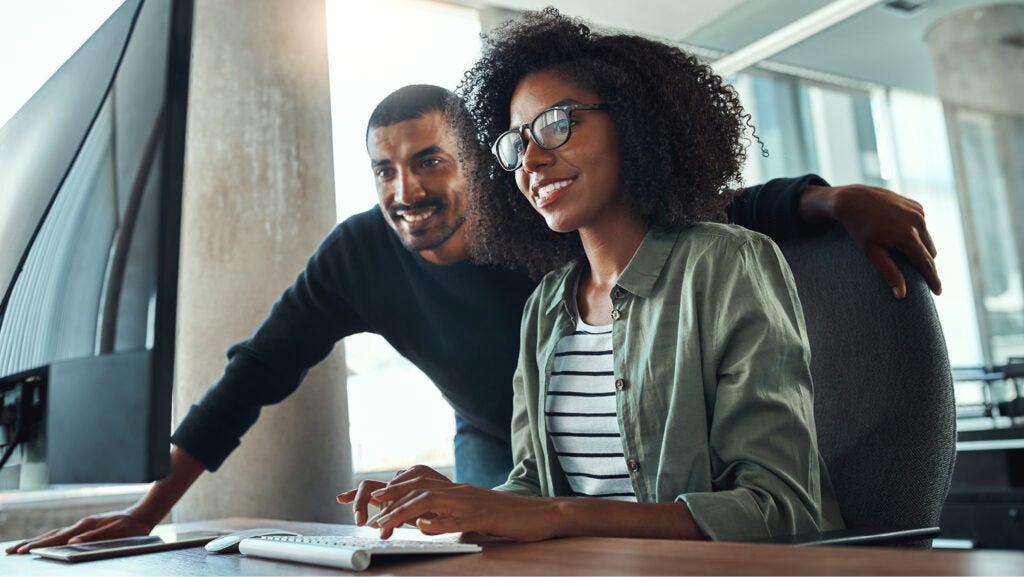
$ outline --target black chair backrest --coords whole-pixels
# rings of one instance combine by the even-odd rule
[[[804,312],[809,336],[819,449],[828,466],[844,520],[849,528],[907,529],[938,526],[941,510],[950,486],[956,451],[956,426],[952,376],[943,334],[930,292],[923,278],[901,256],[896,259],[908,282],[908,296],[897,301],[882,276],[839,225],[821,236],[786,241],[779,244],[793,272]]]

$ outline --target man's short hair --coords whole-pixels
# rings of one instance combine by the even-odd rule
[[[461,99],[451,91],[438,86],[417,84],[403,87],[391,93],[380,102],[370,116],[365,137],[368,139],[369,133],[376,128],[390,126],[398,123],[423,117],[429,113],[439,111],[447,115],[450,110],[450,106],[454,104],[461,104]]]

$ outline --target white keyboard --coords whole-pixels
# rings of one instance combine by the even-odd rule
[[[439,541],[392,540],[345,536],[265,536],[243,539],[239,546],[240,552],[248,555],[279,560],[330,566],[349,570],[360,571],[367,569],[373,555],[408,555],[473,553],[482,551],[480,545]]]

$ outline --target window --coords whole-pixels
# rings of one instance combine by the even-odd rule
[[[962,201],[970,232],[968,241],[974,244],[974,268],[976,292],[980,294],[978,308],[986,338],[983,346],[987,347],[987,364],[1004,364],[1011,358],[1024,356],[1024,296],[1022,288],[1018,230],[1013,223],[1019,221],[1015,207],[1016,191],[1012,191],[1013,181],[1009,177],[1012,171],[1020,171],[1019,153],[1014,155],[1008,145],[1014,132],[1020,137],[1020,120],[986,112],[974,111],[951,106],[950,122],[954,123],[955,146],[959,147],[964,183]]]
[[[475,10],[419,0],[386,0],[356,3],[339,0],[327,0],[327,10],[338,221],[376,205],[375,187],[365,148],[366,123],[376,104],[391,92],[407,84],[426,83],[454,89],[464,71],[471,66],[480,50],[480,22]],[[451,410],[429,379],[376,335],[357,335],[344,339],[349,372],[348,395],[354,472],[393,470],[417,463],[442,466],[453,463],[454,418]],[[417,434],[411,437],[407,433],[414,422]],[[380,23],[386,23],[387,34],[381,34]],[[390,405],[387,399],[402,399]]]
[[[892,188],[922,203],[939,256],[936,262],[943,281],[943,293],[935,302],[946,337],[950,360],[954,367],[983,365],[981,337],[974,305],[974,296],[960,205],[958,198],[947,131],[941,102],[936,97],[892,89],[888,94],[888,120],[891,124],[893,164]]]
[[[121,4],[123,0],[91,0],[85,3],[78,0],[37,0],[32,2],[7,2],[0,6],[0,36],[3,48],[0,52],[0,68],[3,72],[3,88],[0,92],[0,126],[4,125],[72,54],[78,49]]]
[[[974,300],[972,276],[942,104],[936,97],[896,89],[835,87],[780,74],[756,73],[738,75],[733,82],[770,155],[762,158],[755,143],[749,150],[744,176],[747,183],[759,183],[772,178],[814,172],[837,184],[864,183],[892,189],[921,203],[925,208],[929,227],[941,258],[937,262],[943,282],[943,295],[935,299],[953,366],[981,366],[984,362],[982,334]],[[998,306],[1011,310],[994,341],[1003,345],[1007,355],[1022,350],[1015,340],[1022,330],[1011,322],[1020,318],[1019,269],[1007,265],[1016,258],[992,253],[990,267],[1002,290],[985,300],[994,315],[1003,312]],[[1009,233],[1009,209],[994,198],[985,203],[986,222],[992,222],[991,234],[1004,240],[996,245],[1006,254],[1015,248],[1005,240],[1014,238]],[[994,156],[991,134],[985,123],[971,128],[969,144],[976,150],[974,161],[979,171],[991,170]],[[979,183],[990,188],[1005,186],[992,180]]]

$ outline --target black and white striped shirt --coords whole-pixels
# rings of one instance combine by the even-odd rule
[[[585,324],[580,318],[575,333],[562,338],[556,346],[554,365],[546,397],[545,412],[547,428],[560,463],[576,495],[607,498],[626,501],[636,501],[625,459],[618,425],[612,351],[612,325],[596,327]]]

